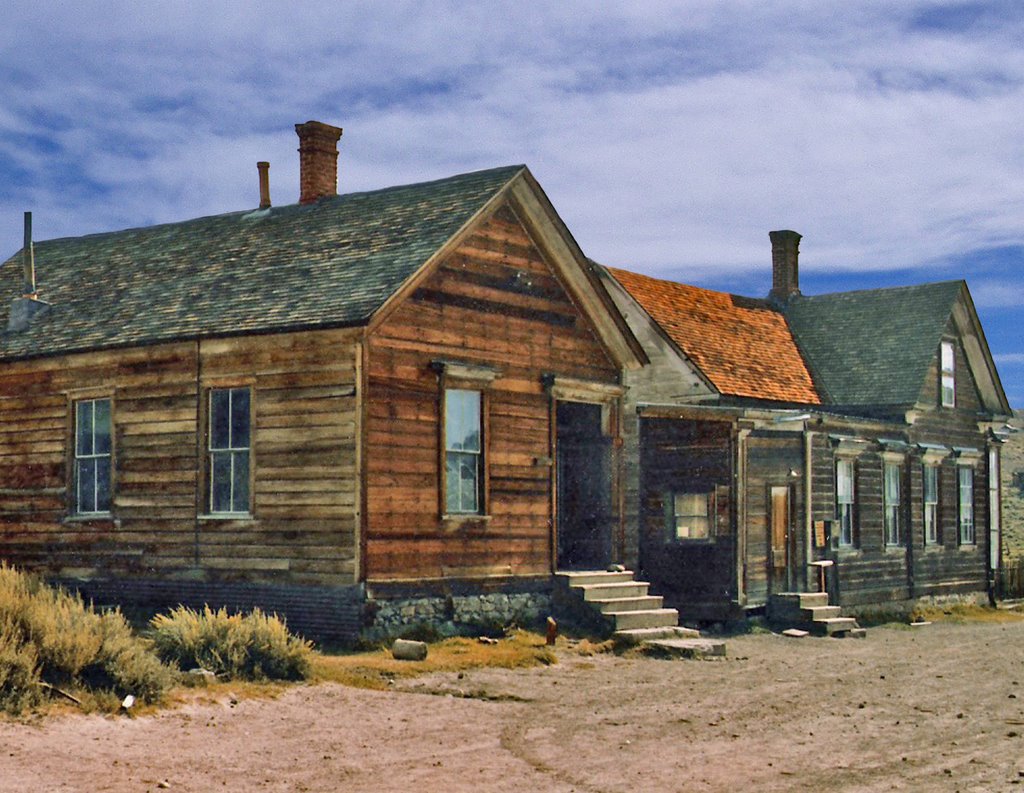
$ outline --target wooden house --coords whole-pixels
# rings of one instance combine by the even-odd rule
[[[620,436],[623,369],[638,368],[646,358],[593,270],[526,167],[513,166],[365,193],[336,195],[338,128],[317,122],[298,125],[302,193],[298,205],[271,206],[266,166],[261,164],[261,203],[256,209],[147,228],[31,243],[0,267],[0,293],[11,297],[0,342],[0,558],[76,586],[99,602],[220,604],[280,611],[300,630],[335,637],[435,616],[457,620],[462,597],[497,613],[544,607],[556,568],[605,565],[624,554]]]
[[[856,609],[933,597],[990,592],[998,562],[1000,529],[999,440],[990,429],[1011,413],[965,281],[812,296],[801,295],[798,285],[798,233],[772,231],[773,287],[768,299],[744,298],[617,270],[604,271],[609,290],[648,355],[651,365],[628,373],[625,421],[627,526],[631,527],[628,559],[683,616],[693,620],[735,619],[765,609],[773,595],[827,587],[833,602]]]

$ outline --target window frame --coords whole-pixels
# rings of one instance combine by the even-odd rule
[[[106,517],[111,515],[114,499],[114,475],[113,399],[109,396],[90,396],[72,400],[71,455],[71,474],[70,513],[77,517]],[[96,452],[96,434],[95,429],[96,407],[101,401],[107,404],[106,418],[107,424],[107,450],[103,452]],[[94,509],[83,509],[82,492],[82,471],[85,461],[94,462],[92,491]],[[86,406],[90,407],[90,451],[84,454],[80,449],[79,431],[83,420],[79,410]],[[104,509],[99,509],[99,466],[104,460],[106,464],[107,502]]]
[[[442,516],[455,518],[480,517],[486,514],[487,506],[486,467],[486,447],[487,443],[486,420],[486,393],[482,389],[469,387],[457,384],[445,384],[442,390],[440,423],[441,429],[441,485],[440,492]],[[449,395],[456,394],[476,394],[475,429],[477,436],[477,449],[471,449],[450,447],[449,437],[453,428],[451,423],[452,415],[450,408]],[[449,465],[454,455],[460,459],[471,458],[475,460],[473,465],[475,505],[471,509],[463,508],[461,501],[453,510],[449,490],[450,478]]]
[[[957,512],[958,542],[960,546],[975,546],[977,542],[976,532],[977,530],[975,508],[974,487],[974,467],[967,465],[958,465],[957,470]]]
[[[939,386],[940,406],[951,408],[956,407],[956,355],[954,341],[944,340],[940,342],[939,355]]]
[[[253,453],[253,432],[255,424],[255,409],[254,390],[250,384],[234,385],[212,385],[206,388],[205,411],[205,474],[204,515],[212,517],[251,517],[253,513],[253,486],[254,476]],[[233,420],[234,400],[232,395],[236,392],[245,392],[248,396],[248,410],[247,445],[234,445]],[[217,467],[216,455],[228,455],[230,470],[229,510],[215,509]],[[228,392],[228,446],[214,446],[215,438],[214,423],[215,419],[214,394]],[[235,475],[236,461],[244,456],[246,461],[245,484],[245,504],[236,504],[235,488],[238,483]]]
[[[941,545],[942,540],[940,530],[941,476],[941,465],[924,462],[922,466],[922,518],[923,542],[926,547],[933,547]],[[929,477],[934,478],[933,499],[929,499]]]
[[[706,543],[714,541],[718,533],[718,504],[717,487],[707,491],[691,490],[667,491],[665,508],[666,516],[666,530],[669,541],[687,544],[696,543]],[[703,519],[705,530],[703,535],[695,535],[688,534],[683,536],[679,534],[679,518],[694,519]],[[696,500],[701,498],[705,511],[702,515],[700,512],[682,513],[677,510],[679,498],[690,498]]]
[[[837,529],[835,535],[838,546],[845,549],[853,549],[857,547],[856,516],[856,460],[840,457],[835,460],[834,472],[835,482],[835,520]],[[848,501],[840,499],[848,494],[841,492],[840,485],[841,479],[840,470],[849,470]]]
[[[886,459],[883,463],[883,485],[882,489],[883,503],[883,535],[884,545],[889,548],[894,548],[902,546],[904,536],[903,529],[902,504],[902,463]],[[893,488],[890,475],[894,476],[895,482]]]

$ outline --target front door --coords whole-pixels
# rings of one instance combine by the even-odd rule
[[[791,579],[790,571],[792,535],[791,516],[791,486],[771,486],[769,492],[770,551],[769,555],[770,577],[770,592],[775,593],[789,591],[794,583]]]
[[[556,405],[557,548],[557,564],[559,569],[603,569],[610,563],[612,531],[611,443],[602,430],[602,406],[597,404],[558,401]]]

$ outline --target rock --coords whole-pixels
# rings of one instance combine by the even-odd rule
[[[426,659],[428,652],[428,648],[425,642],[401,639],[396,639],[392,646],[392,654],[395,659],[400,660],[407,660],[420,661]]]
[[[186,681],[189,686],[204,686],[216,682],[216,675],[212,671],[201,668],[194,668],[186,671]]]

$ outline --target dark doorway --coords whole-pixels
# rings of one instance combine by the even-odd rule
[[[611,481],[611,443],[602,430],[602,406],[595,404],[558,401],[556,408],[557,512],[557,564],[559,569],[604,569],[611,560],[612,512]]]

